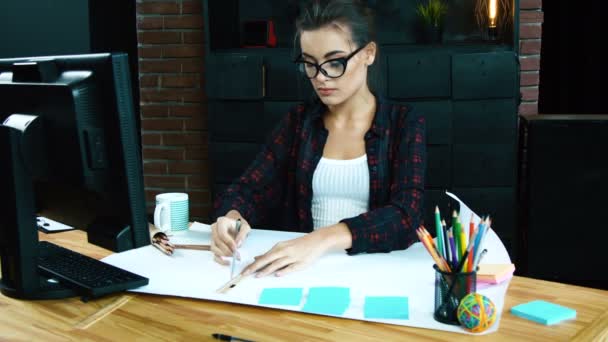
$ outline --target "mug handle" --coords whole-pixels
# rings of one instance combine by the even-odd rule
[[[165,212],[169,212],[170,207],[168,202],[163,202],[156,206],[154,213],[154,224],[160,231],[164,232],[168,232],[170,229],[170,221],[166,219],[164,220],[166,224],[163,227],[162,222],[163,222],[162,215],[163,209],[165,209]]]

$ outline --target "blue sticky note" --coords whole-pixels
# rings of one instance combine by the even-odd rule
[[[576,318],[576,310],[552,303],[541,300],[534,301],[518,305],[511,308],[511,313],[517,316],[531,320],[542,324],[549,325],[560,322],[564,320]]]
[[[409,314],[408,297],[373,297],[369,296],[365,298],[364,309],[364,317],[367,318],[392,319],[409,319]]]
[[[299,305],[302,297],[303,292],[303,288],[267,288],[262,291],[259,300],[258,304],[275,305]]]
[[[346,310],[350,304],[350,289],[343,287],[314,287],[309,289],[307,300],[302,310],[305,312],[341,316]]]

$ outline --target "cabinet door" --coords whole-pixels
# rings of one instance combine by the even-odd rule
[[[492,222],[492,228],[501,239],[503,243],[513,257],[515,249],[516,218],[517,213],[515,187],[485,187],[483,188],[454,188],[453,193],[457,195],[467,206],[477,214],[481,216],[490,215]]]
[[[288,113],[292,109],[294,109],[298,102],[289,102],[283,101],[279,102],[275,101],[265,101],[263,105],[264,105],[264,123],[263,121],[264,129],[263,128],[264,139],[266,139],[270,133],[271,134],[274,129],[280,122]],[[265,142],[266,140],[261,141]]]
[[[471,187],[514,186],[516,171],[515,144],[480,144],[476,145],[466,144],[453,144],[453,183],[454,187]]]
[[[266,86],[266,99],[271,100],[296,101],[306,99],[310,97],[313,91],[309,79],[305,78],[297,69],[297,67],[293,62],[293,56],[284,53],[265,56]]]
[[[209,127],[210,137],[211,141],[236,142],[258,142],[262,141],[265,135],[264,114],[264,106],[262,102],[258,101],[224,101],[210,100],[208,104]]]
[[[213,183],[232,183],[237,177],[241,176],[246,169],[254,159],[257,154],[261,149],[261,144],[252,143],[210,142],[209,151],[209,156],[211,164],[211,172],[213,179]]]
[[[468,144],[503,143],[509,143],[514,144],[517,137],[517,111],[515,100],[511,99],[499,99],[497,100],[457,101],[453,102],[453,125],[454,143]]]
[[[427,144],[435,145],[442,144],[451,144],[452,138],[452,102],[445,100],[440,101],[410,101],[411,106],[425,117],[426,125],[426,132]]]
[[[425,52],[423,53],[396,53],[388,56],[388,93],[390,98],[405,99],[448,97],[451,95],[450,78],[450,55],[446,52]]]
[[[234,54],[216,54],[208,56],[207,84],[207,94],[209,99],[232,99],[245,100],[260,99],[264,96],[263,71],[263,60],[261,56],[242,55]]]
[[[514,98],[518,92],[518,67],[516,54],[512,52],[488,52],[490,53],[457,54],[452,56],[452,93],[454,99],[477,99],[500,98]]]
[[[450,171],[451,165],[451,145],[431,145],[427,147],[427,169],[425,182],[427,187],[443,188],[445,189],[451,185],[451,175]]]

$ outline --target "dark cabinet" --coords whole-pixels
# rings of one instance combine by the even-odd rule
[[[208,56],[207,66],[206,70],[208,75],[206,79],[208,83],[207,94],[208,98],[221,99],[247,100],[256,99],[261,99],[265,96],[263,61],[261,56],[254,56],[242,54],[217,54],[219,55]]]
[[[226,142],[215,142],[211,141],[209,145],[209,152],[210,164],[212,165],[211,172],[214,183],[230,183],[242,174],[253,160],[255,156],[260,150],[263,145],[252,143]]]
[[[428,51],[426,52],[404,53],[396,53],[388,56],[388,96],[394,98],[405,98],[409,99],[420,98],[450,97],[451,91],[450,66],[450,54],[440,51]]]
[[[519,85],[517,81],[518,77],[517,68],[518,59],[514,52],[503,52],[501,53],[479,53],[457,54],[452,57],[452,73],[453,85],[452,90],[454,99],[474,99],[497,98],[512,98]]]

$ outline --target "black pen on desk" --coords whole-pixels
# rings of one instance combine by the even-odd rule
[[[245,342],[253,342],[255,341],[240,338],[228,335],[226,335],[218,333],[213,333],[212,336],[217,339],[221,341],[226,341]]]

